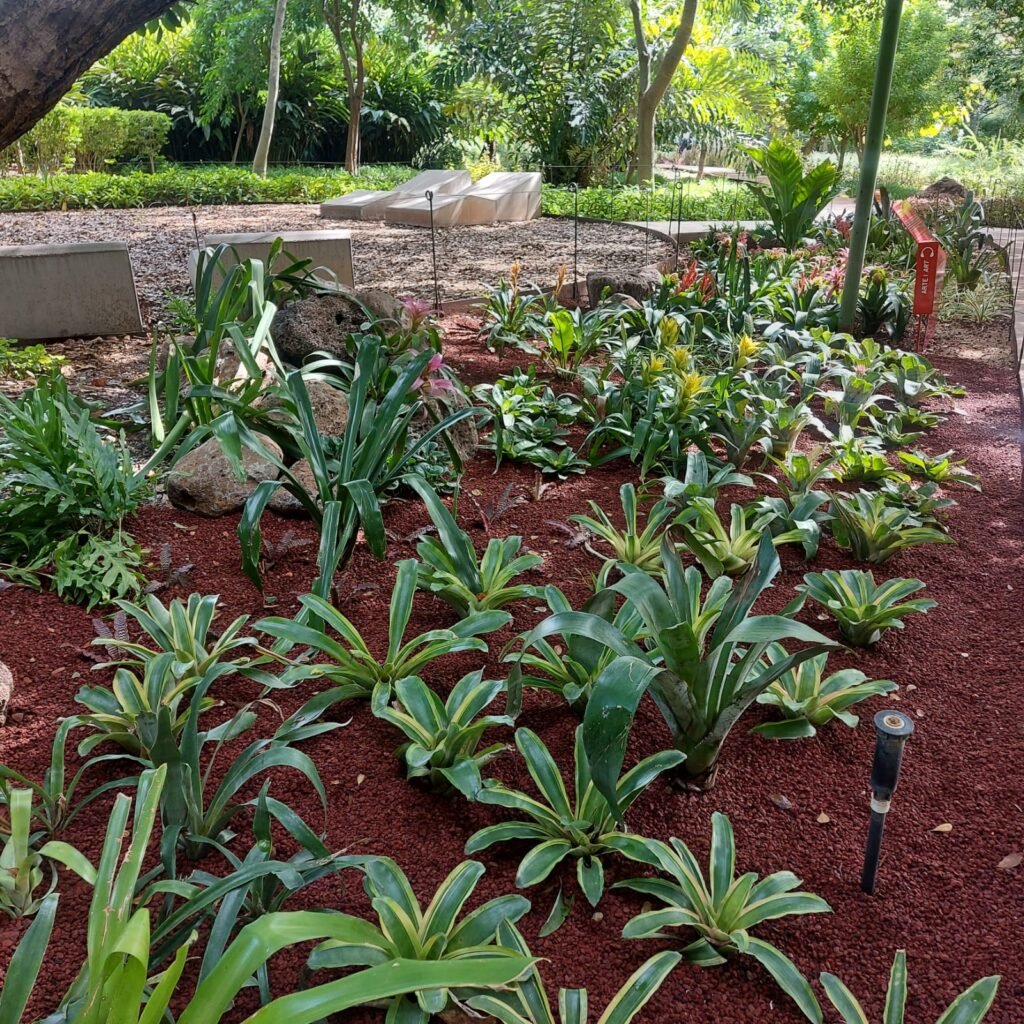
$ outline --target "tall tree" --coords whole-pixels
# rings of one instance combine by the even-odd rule
[[[338,49],[346,85],[349,119],[346,148],[345,169],[351,173],[358,173],[360,166],[361,118],[366,89],[365,40],[369,29],[369,19],[361,0],[323,0],[323,14]]]
[[[54,106],[88,67],[111,51],[127,36],[175,6],[176,0],[34,0],[30,4],[5,1],[0,3],[0,150],[4,149],[26,132]]]
[[[634,36],[638,59],[637,132],[637,176],[641,183],[653,180],[656,151],[656,118],[658,108],[670,86],[691,39],[699,0],[685,0],[679,24],[665,52],[657,61],[653,59],[646,32],[640,0],[630,0]]]
[[[274,20],[270,45],[267,96],[259,140],[257,146],[252,170],[261,177],[266,177],[270,145],[273,134],[279,92],[281,64],[281,45],[287,6],[287,0],[276,0]]]

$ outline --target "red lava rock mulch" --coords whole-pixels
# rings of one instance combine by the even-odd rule
[[[835,913],[767,923],[757,933],[789,953],[807,976],[835,972],[859,995],[871,1019],[879,1020],[890,963],[897,947],[909,952],[909,1022],[930,1023],[960,990],[982,975],[1000,973],[1003,980],[989,1024],[1018,1024],[1024,1017],[1024,868],[1000,870],[1005,855],[1023,849],[1024,737],[1021,726],[1022,564],[1020,413],[1014,372],[1006,366],[942,356],[937,365],[970,391],[947,420],[925,440],[930,451],[961,450],[984,482],[984,494],[958,490],[949,526],[958,545],[912,548],[875,573],[920,577],[939,607],[891,632],[871,651],[833,655],[830,669],[851,665],[901,685],[893,700],[917,722],[885,837],[877,894],[868,898],[858,889],[866,829],[873,714],[884,702],[861,704],[859,729],[833,724],[809,742],[769,742],[747,732],[768,710],[747,714],[726,743],[717,785],[709,795],[686,795],[659,779],[638,802],[628,821],[632,830],[657,837],[680,836],[705,859],[712,811],[726,811],[736,829],[739,871],[793,870]],[[391,855],[402,865],[425,906],[475,830],[506,816],[499,810],[429,794],[406,782],[392,753],[401,738],[362,704],[348,703],[335,712],[347,726],[305,745],[328,789],[327,827],[331,847]],[[57,718],[75,711],[74,692],[86,679],[105,679],[80,652],[94,635],[89,615],[48,595],[13,589],[0,594],[0,652],[17,677],[15,720],[0,732],[3,761],[37,778],[44,771]],[[559,884],[555,878],[527,893],[535,907],[523,926],[553,996],[559,985],[586,986],[597,1011],[659,944],[621,939],[622,926],[643,902],[629,893],[608,890],[596,915],[579,895],[568,923],[547,939],[536,938]],[[645,1024],[796,1022],[803,1019],[761,968],[739,957],[721,968],[678,967],[638,1019]],[[549,520],[561,520],[596,499],[616,517],[618,485],[634,477],[632,467],[617,465],[556,485],[538,502],[521,504],[495,526],[498,534],[522,533],[528,546],[548,557],[535,581],[556,583],[578,603],[600,563],[581,549],[569,550]],[[196,562],[190,588],[222,595],[222,620],[265,613],[260,596],[240,572],[234,519],[207,521],[165,508],[145,508],[130,525],[138,540],[155,550],[169,540],[177,562]],[[59,924],[34,1009],[50,1010],[82,961],[88,890],[64,874]],[[395,569],[358,550],[341,581],[342,610],[380,647]],[[574,717],[555,696],[529,691],[521,724],[537,730],[562,765],[570,765]],[[459,516],[481,545],[485,539],[471,501],[497,496],[510,481],[528,489],[533,474],[507,464],[496,475],[484,453],[468,469]],[[314,545],[289,554],[266,581],[278,614],[292,614],[314,575]],[[367,905],[354,874],[321,882],[290,904],[364,911]],[[474,900],[511,891],[523,846],[505,843],[482,855],[488,867]],[[497,364],[471,341],[472,323],[455,321],[448,353],[470,380],[496,375]],[[301,777],[282,771],[273,777],[272,794],[297,806],[316,827],[322,821],[319,804]],[[80,817],[66,837],[95,857],[110,804],[103,802]],[[652,706],[645,706],[633,735],[632,758],[666,746],[666,729]],[[794,548],[785,548],[784,570],[759,610],[781,608],[806,569]],[[502,673],[498,652],[508,639],[541,618],[540,601],[514,606],[515,626],[492,637],[487,673]],[[443,691],[480,661],[463,654],[430,667],[426,680]],[[451,622],[451,614],[440,602],[420,593],[409,634]],[[426,516],[416,503],[393,503],[387,525],[401,539],[423,524]],[[280,992],[296,979],[305,951],[292,950],[275,959],[271,977]],[[528,788],[530,780],[511,753],[491,766],[502,779]],[[813,568],[850,566],[850,560],[827,539]],[[0,924],[0,962],[5,964],[24,924]],[[290,527],[311,538],[311,528],[268,517],[266,532],[275,539]],[[629,864],[608,858],[609,883],[636,873]],[[231,704],[255,693],[228,683],[218,695]],[[414,542],[398,541],[390,552],[395,560],[414,556]],[[282,714],[291,711],[309,692],[281,694]],[[801,617],[828,632],[834,629],[808,607]],[[348,1020],[378,1021],[379,1011],[362,1011]],[[266,709],[258,728],[273,728],[274,715]],[[565,872],[567,893],[576,894],[575,881]],[[251,1005],[248,992],[231,1019]],[[222,871],[215,857],[203,866]]]

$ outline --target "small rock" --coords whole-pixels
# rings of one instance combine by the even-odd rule
[[[14,686],[13,674],[6,664],[0,661],[0,727],[6,723],[11,704],[13,698]]]
[[[208,517],[216,517],[240,511],[248,497],[261,481],[277,479],[278,467],[246,448],[242,452],[242,460],[245,471],[244,479],[239,480],[215,438],[210,438],[184,456],[167,475],[165,487],[168,499],[177,508]],[[271,440],[264,438],[264,444],[277,458],[281,458],[281,449]]]
[[[587,292],[591,306],[595,306],[607,289],[610,294],[628,296],[639,303],[654,293],[661,286],[662,274],[652,266],[633,271],[593,271],[587,274]]]

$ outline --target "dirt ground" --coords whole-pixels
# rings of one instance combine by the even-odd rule
[[[129,246],[145,323],[150,324],[160,317],[167,293],[184,294],[188,289],[187,259],[198,235],[249,231],[342,229],[351,231],[355,282],[360,287],[379,287],[402,296],[412,294],[433,298],[433,263],[429,230],[374,222],[321,221],[316,205],[285,204],[80,211],[0,214],[0,246],[84,241],[125,241]],[[528,222],[438,229],[436,251],[442,301],[480,297],[519,259],[524,279],[546,288],[552,286],[562,264],[573,267],[573,225],[570,219],[547,217]],[[581,222],[579,226],[579,274],[598,269],[626,270],[670,256],[670,244],[625,224]]]

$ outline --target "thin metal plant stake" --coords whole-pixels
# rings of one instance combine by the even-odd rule
[[[441,307],[436,248],[436,233],[434,215],[434,191],[427,189],[425,194],[429,207],[431,241],[432,263],[434,290],[434,306],[436,312],[441,313]]]
[[[674,255],[674,264],[673,268],[674,272],[678,272],[679,257],[681,238],[681,231],[683,204],[683,193],[679,186],[679,182],[677,178],[674,183],[673,202],[674,207],[678,197],[678,209],[676,213],[675,225],[676,229],[674,239],[675,244]],[[670,227],[669,232],[671,238],[672,236],[672,224],[670,219]]]
[[[578,184],[573,181],[570,185],[573,196],[573,301],[577,303],[579,299],[578,290],[578,229],[579,225],[578,202]],[[557,301],[560,297],[555,296]]]
[[[861,889],[870,896],[874,893],[883,833],[892,798],[897,786],[905,743],[914,730],[914,721],[902,712],[893,710],[882,710],[875,714],[876,743],[871,775],[871,815],[861,882]]]

